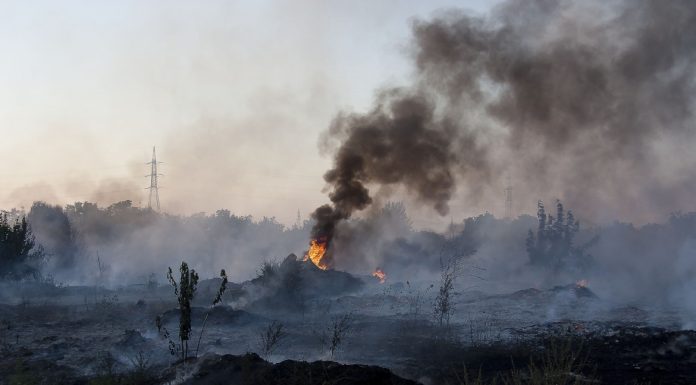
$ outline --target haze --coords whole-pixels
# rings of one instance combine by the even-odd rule
[[[138,205],[147,205],[147,166],[152,146],[156,144],[163,174],[161,196],[163,210],[174,213],[210,212],[223,207],[243,215],[274,216],[284,223],[294,223],[298,208],[304,217],[326,199],[322,175],[330,165],[330,157],[321,155],[316,142],[338,110],[361,111],[368,108],[378,87],[406,82],[411,70],[406,49],[413,17],[426,18],[443,7],[463,6],[474,12],[485,12],[489,5],[483,1],[398,2],[359,3],[314,1],[204,2],[169,1],[71,2],[30,1],[0,4],[0,47],[6,59],[0,62],[0,120],[4,150],[0,156],[0,207],[29,207],[36,199],[58,204],[89,200],[105,205],[128,198]],[[487,209],[453,204],[457,216]]]

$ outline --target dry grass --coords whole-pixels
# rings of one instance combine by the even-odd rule
[[[599,382],[592,374],[582,373],[591,371],[587,361],[587,355],[583,353],[582,346],[578,346],[571,340],[556,340],[548,343],[540,357],[530,359],[529,364],[524,368],[514,368],[506,373],[500,373],[489,380],[485,378],[481,370],[473,376],[465,366],[461,372],[455,372],[455,377],[459,385],[579,385],[598,384]]]

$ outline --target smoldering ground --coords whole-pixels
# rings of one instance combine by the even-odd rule
[[[252,350],[275,362],[286,360],[329,360],[385,366],[422,383],[446,383],[454,368],[482,361],[498,360],[505,365],[483,368],[484,374],[508,367],[512,353],[517,369],[530,360],[525,351],[550,335],[584,339],[601,365],[600,374],[617,375],[618,366],[623,380],[646,373],[634,367],[635,363],[684,368],[685,356],[659,353],[665,349],[690,351],[692,332],[672,330],[688,325],[689,313],[671,295],[681,293],[688,296],[688,250],[696,224],[696,214],[674,215],[667,223],[638,227],[622,223],[583,231],[576,239],[579,244],[599,231],[602,238],[592,249],[596,265],[582,273],[587,287],[576,285],[574,272],[531,264],[524,250],[525,232],[536,225],[536,218],[524,216],[512,221],[497,219],[488,214],[457,223],[445,234],[412,229],[401,204],[389,204],[374,217],[341,222],[364,240],[360,243],[339,238],[348,231],[340,230],[335,245],[354,254],[347,272],[318,270],[310,261],[299,261],[292,257],[263,267],[256,278],[230,282],[221,304],[209,307],[221,280],[209,280],[208,266],[224,266],[229,273],[240,268],[222,256],[207,253],[243,239],[266,238],[268,246],[275,249],[285,243],[282,233],[264,230],[250,221],[238,239],[227,233],[238,228],[238,219],[220,213],[207,217],[161,218],[138,228],[140,233],[155,234],[172,243],[167,246],[149,245],[126,229],[155,213],[121,204],[95,211],[94,206],[86,209],[85,227],[77,225],[73,237],[84,239],[78,232],[87,231],[94,244],[102,247],[102,262],[112,265],[102,273],[84,266],[79,259],[72,271],[88,275],[95,282],[87,286],[1,282],[2,322],[11,322],[10,337],[3,328],[3,347],[13,357],[31,350],[35,355],[22,361],[42,377],[50,370],[68,379],[105,376],[99,360],[94,362],[95,352],[113,358],[110,375],[130,375],[139,354],[147,358],[149,374],[164,373],[173,360],[154,320],[160,315],[162,326],[174,334],[179,314],[173,289],[165,282],[129,285],[148,266],[177,266],[178,260],[149,252],[195,246],[200,252],[188,262],[201,269],[201,280],[193,304],[192,323],[196,337],[208,320],[200,351],[209,354],[242,354]],[[456,278],[447,328],[439,329],[433,313],[440,285],[442,245],[455,244],[464,256],[461,275]],[[259,334],[275,322],[284,326],[285,338],[270,354],[260,343]],[[32,218],[47,217],[45,222],[33,222],[47,230],[64,223],[55,212],[46,216],[47,208],[38,206]],[[330,351],[331,332],[347,314],[349,321],[338,350]],[[384,284],[367,274],[377,263],[388,274]],[[216,364],[214,370],[199,370],[201,376],[219,373],[234,366]],[[632,343],[642,346],[640,356],[626,355]],[[125,245],[141,254],[123,258]],[[0,363],[0,372],[15,375],[12,368]],[[219,361],[218,356],[204,356],[198,362]],[[41,366],[46,359],[55,361],[53,368]],[[650,375],[664,379],[664,372],[650,371]],[[59,242],[49,245],[57,256]],[[308,237],[310,224],[306,225],[303,236]],[[74,220],[71,207],[66,215]],[[248,257],[259,251],[249,249]]]
[[[314,220],[286,229],[271,218],[255,219],[221,210],[213,214],[173,216],[135,207],[128,201],[102,207],[83,202],[63,207],[35,204],[28,216],[37,238],[49,256],[42,274],[60,273],[69,283],[88,283],[90,287],[64,287],[48,278],[41,282],[48,290],[28,299],[29,282],[6,284],[20,288],[16,296],[3,289],[3,313],[13,323],[14,343],[1,334],[3,348],[23,358],[27,349],[41,353],[27,360],[34,363],[46,358],[78,372],[75,376],[96,374],[97,367],[85,369],[98,348],[120,355],[119,366],[130,368],[127,358],[146,351],[162,366],[170,364],[166,340],[152,321],[159,314],[171,331],[176,329],[176,302],[170,286],[148,285],[150,271],[162,277],[166,268],[185,260],[208,278],[224,267],[234,282],[222,305],[210,309],[209,297],[218,281],[204,281],[194,306],[195,328],[213,315],[201,351],[239,354],[256,348],[258,329],[280,315],[291,333],[288,342],[273,359],[331,359],[388,365],[415,379],[430,382],[433,367],[452,372],[439,361],[442,346],[467,346],[479,353],[487,343],[532,339],[550,334],[584,338],[601,351],[607,373],[623,367],[622,375],[646,374],[652,379],[688,371],[696,339],[691,332],[656,329],[692,327],[693,260],[696,213],[664,215],[675,208],[689,209],[692,159],[687,155],[670,158],[692,138],[693,48],[688,39],[694,28],[694,6],[685,1],[585,2],[527,0],[502,4],[488,17],[474,17],[454,10],[429,20],[414,22],[413,56],[416,72],[413,85],[379,91],[375,107],[366,113],[341,113],[333,120],[322,146],[335,156],[334,166],[325,176],[332,205],[320,208]],[[581,269],[533,265],[526,231],[537,229],[537,219],[526,215],[504,221],[487,214],[456,222],[444,233],[412,228],[404,205],[381,205],[394,189],[405,188],[417,205],[426,205],[439,214],[448,213],[452,199],[466,197],[472,205],[501,196],[495,192],[506,173],[515,176],[517,200],[535,204],[538,198],[558,196],[581,218],[594,218],[601,226],[578,225],[576,245],[591,244],[589,263]],[[283,257],[293,251],[301,255],[310,236],[331,235],[335,268],[355,274],[317,269],[311,263]],[[453,252],[462,257],[463,273],[457,277],[445,319],[435,320],[447,271],[442,260]],[[354,317],[354,338],[346,335],[343,350],[326,350],[326,336],[347,314]],[[310,273],[322,279],[306,280],[303,290],[287,290],[303,280],[288,280],[285,271]],[[661,218],[657,224],[606,223],[608,218]],[[377,266],[387,272],[385,284],[368,275]],[[277,258],[278,263],[263,266],[254,281],[255,270],[265,258]],[[627,198],[639,198],[644,204],[637,210]],[[336,287],[334,277],[342,277],[348,288]]]

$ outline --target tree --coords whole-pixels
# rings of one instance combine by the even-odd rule
[[[60,268],[66,268],[73,267],[77,251],[73,231],[68,217],[64,211],[60,206],[54,206],[41,202],[34,202],[27,216],[27,219],[37,240],[42,246],[50,257],[52,266]]]
[[[556,202],[556,217],[546,214],[543,202],[539,200],[537,215],[539,225],[536,234],[530,229],[525,243],[527,253],[531,264],[551,267],[557,270],[570,264],[581,265],[591,258],[586,252],[587,248],[593,244],[596,238],[579,247],[574,246],[575,235],[580,232],[580,223],[576,220],[572,211],[565,212],[563,204],[559,201]]]
[[[536,238],[533,231],[530,228],[528,231],[528,235],[525,242],[526,250],[529,256],[530,260],[530,262],[534,264],[534,258],[536,258]]]
[[[0,215],[0,278],[17,280],[29,277],[39,278],[39,272],[38,265],[44,256],[41,246],[37,246],[29,225],[25,217],[15,219],[13,224],[9,219],[6,212]]]
[[[390,228],[394,229],[397,234],[406,234],[412,231],[412,220],[408,217],[405,206],[402,202],[387,202],[381,210],[379,218],[384,224],[390,226]]]

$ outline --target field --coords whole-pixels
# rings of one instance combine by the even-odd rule
[[[143,383],[219,383],[220,378],[236,378],[235,383],[395,383],[409,380],[424,384],[515,383],[687,384],[696,380],[695,332],[680,330],[680,319],[677,310],[619,305],[598,297],[589,287],[574,283],[545,289],[530,289],[502,294],[490,294],[474,290],[453,291],[452,309],[441,325],[433,309],[437,289],[428,283],[380,282],[373,277],[354,277],[346,273],[320,270],[307,262],[294,262],[305,285],[300,297],[289,297],[286,290],[270,290],[269,277],[229,284],[220,305],[210,305],[221,280],[202,280],[194,297],[189,358],[182,360],[179,353],[171,354],[169,340],[178,345],[179,310],[172,288],[166,285],[138,285],[109,289],[98,287],[59,287],[43,284],[4,284],[1,310],[3,359],[0,368],[2,384]],[[197,343],[206,314],[205,330]],[[160,316],[160,331],[154,321]],[[163,329],[169,332],[169,338],[163,337]],[[334,363],[366,365],[343,366]]]

